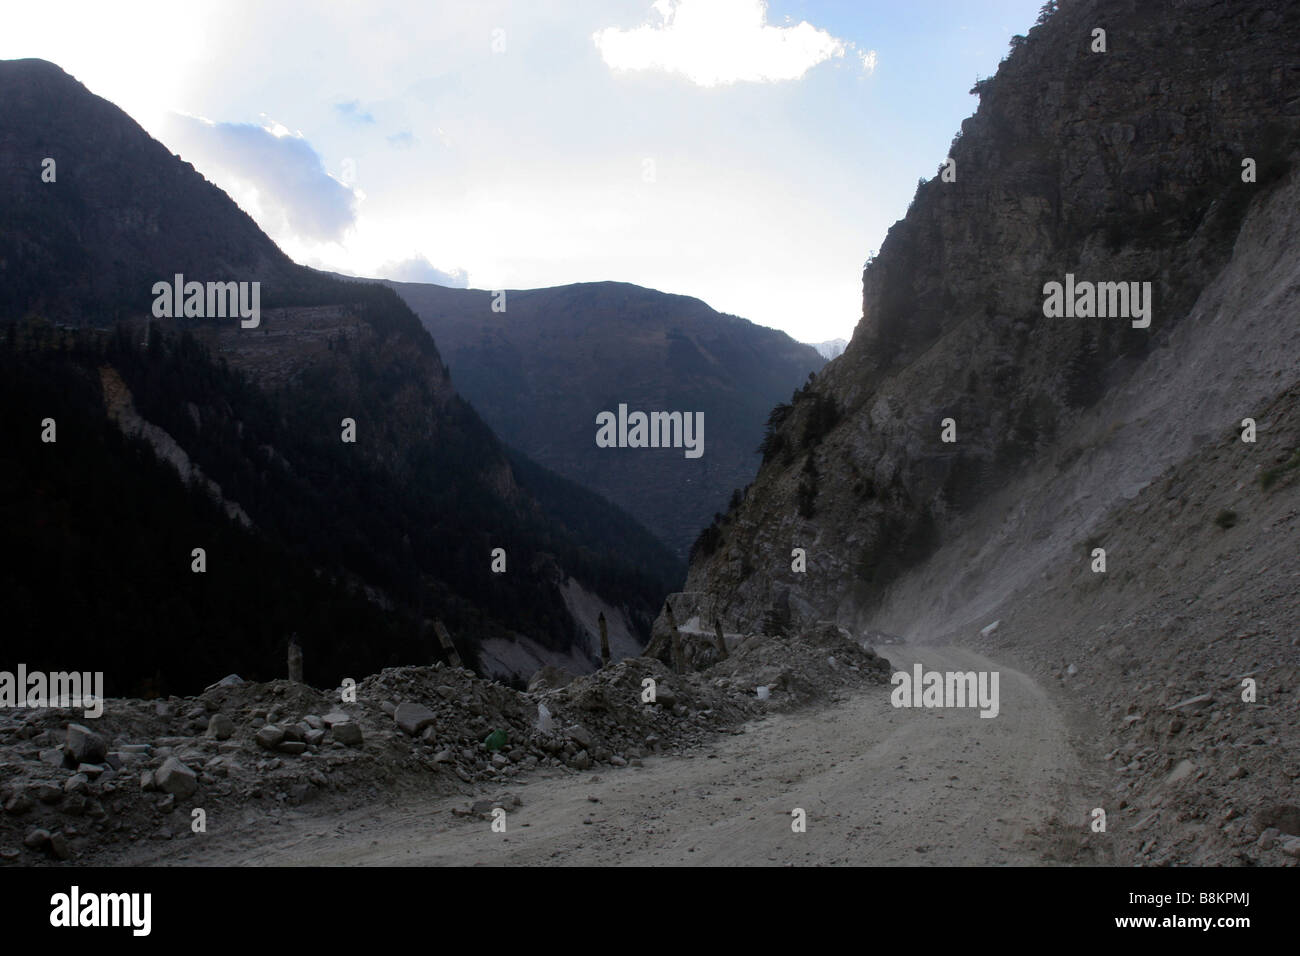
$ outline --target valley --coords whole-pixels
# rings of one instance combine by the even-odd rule
[[[974,64],[998,13],[835,10],[872,27],[849,41],[746,0],[710,8],[671,0],[635,29],[537,23],[528,4],[484,37],[476,4],[448,16],[446,61],[404,61],[408,35],[434,46],[444,34],[348,23],[389,55],[350,75],[353,49],[288,84],[281,61],[232,83],[177,82],[186,109],[147,127],[49,59],[0,59],[0,518],[7,553],[1,674],[95,681],[94,710],[20,704],[0,679],[0,867],[693,866],[1300,867],[1300,17],[1270,0],[1051,0],[970,93],[975,107],[936,156],[934,118],[961,105],[902,56],[922,34],[936,84],[950,85],[946,59]],[[724,75],[721,50],[783,61]],[[893,184],[933,165],[884,221]],[[735,307],[824,342],[812,345],[728,310]],[[856,322],[850,338],[829,338],[845,301]],[[136,98],[152,84],[119,79],[104,88]],[[895,40],[878,78],[874,30]]]

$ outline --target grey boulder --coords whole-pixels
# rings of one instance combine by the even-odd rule
[[[185,799],[195,792],[198,786],[197,774],[175,757],[168,757],[163,764],[155,773],[155,781],[157,788],[180,799]]]

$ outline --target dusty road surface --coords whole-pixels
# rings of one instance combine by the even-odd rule
[[[647,758],[644,766],[581,774],[535,775],[508,786],[523,802],[506,816],[506,833],[493,832],[489,821],[452,814],[469,806],[466,796],[414,800],[329,817],[305,808],[286,815],[275,827],[249,822],[239,833],[210,834],[170,844],[140,844],[122,856],[121,863],[256,865],[769,865],[862,864],[909,865],[1084,863],[1110,860],[1109,838],[1088,834],[1088,812],[1100,799],[1073,747],[1062,712],[1028,676],[954,647],[887,647],[894,670],[907,669],[918,659],[927,669],[1000,672],[1000,714],[983,720],[976,709],[895,709],[887,686],[869,687],[825,708],[766,718],[689,756]],[[792,832],[792,809],[806,810],[807,832]]]

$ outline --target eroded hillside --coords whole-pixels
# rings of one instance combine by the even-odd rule
[[[773,612],[796,619],[869,614],[901,572],[962,535],[976,506],[1010,483],[1033,474],[1040,503],[1061,513],[1061,524],[1005,539],[1041,558],[1115,503],[1291,383],[1296,368],[1293,231],[1296,187],[1289,178],[1300,108],[1294,96],[1297,62],[1278,51],[1300,48],[1300,25],[1267,3],[1187,4],[1177,16],[1157,5],[1091,0],[1065,5],[1015,47],[994,78],[977,85],[982,103],[951,147],[956,179],[927,181],[864,274],[864,315],[849,347],[796,402],[774,411],[764,464],[747,498],[716,530],[710,553],[692,564],[687,589],[714,594],[735,626],[751,626]],[[1044,285],[1068,275],[1094,282],[1150,283],[1153,307],[1148,328],[1136,317],[1045,317]],[[808,573],[792,571],[791,549],[806,548]],[[1089,49],[1096,26],[1106,29],[1107,52]],[[1255,181],[1243,181],[1243,159],[1254,160]],[[1110,454],[1109,466],[1095,471],[1093,453]]]

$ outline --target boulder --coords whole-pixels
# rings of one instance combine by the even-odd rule
[[[305,732],[310,729],[305,724],[299,723],[282,725],[284,736],[284,740],[288,742],[301,742],[305,740]]]
[[[233,736],[235,729],[235,725],[232,719],[225,714],[219,712],[212,715],[207,726],[207,736],[220,740],[226,740]]]
[[[362,730],[357,723],[349,721],[332,724],[330,731],[334,739],[348,746],[358,746],[362,744],[363,740]]]
[[[567,736],[585,750],[593,747],[594,743],[594,739],[590,731],[580,725],[575,724],[568,729]]]
[[[19,815],[30,811],[34,806],[34,802],[25,792],[19,791],[14,793],[5,801],[4,808],[7,813],[14,815]]]
[[[194,793],[198,786],[197,774],[175,757],[168,757],[163,764],[155,773],[155,781],[157,788],[180,799],[185,799]]]
[[[422,704],[411,702],[404,702],[396,708],[394,715],[395,722],[405,733],[415,736],[422,730],[436,721],[436,715],[428,708]]]
[[[73,723],[68,725],[67,732],[67,749],[76,763],[101,763],[107,755],[108,746],[105,738],[80,724]]]
[[[575,755],[568,761],[568,765],[572,768],[578,770],[588,770],[592,765],[592,758],[585,749]]]
[[[258,745],[266,749],[274,749],[285,740],[286,735],[283,729],[274,724],[267,724],[258,730],[255,735],[255,739]]]
[[[223,678],[219,681],[205,688],[205,692],[218,688],[236,686],[245,683],[237,674],[230,674]]]
[[[35,786],[34,791],[37,799],[46,804],[52,804],[58,802],[64,794],[61,788],[49,783],[42,783]]]

